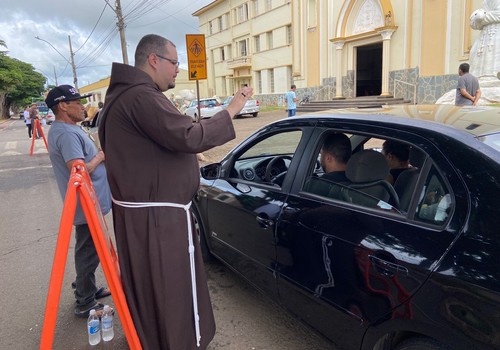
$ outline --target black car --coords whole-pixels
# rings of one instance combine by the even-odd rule
[[[334,111],[286,119],[272,123],[250,136],[220,162],[202,167],[201,186],[194,202],[193,212],[205,259],[214,256],[242,275],[251,283],[329,339],[340,349],[500,349],[500,109],[492,107],[471,107],[408,105],[376,109]],[[330,132],[340,132],[349,136],[353,152],[345,173],[354,174],[347,183],[324,182],[327,190],[321,193],[313,193],[308,186],[311,182],[323,182],[319,154],[323,140]],[[410,147],[412,170],[392,184],[388,184],[380,150],[384,140],[400,141]],[[383,193],[370,190],[381,185],[388,191]]]

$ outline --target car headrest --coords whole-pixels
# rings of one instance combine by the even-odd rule
[[[409,161],[412,166],[419,168],[421,168],[426,158],[426,154],[418,149],[412,147],[410,148],[409,157]]]
[[[362,150],[352,155],[347,164],[346,169],[346,177],[351,181],[355,183],[364,182],[369,182],[381,180],[385,180],[389,174],[389,166],[384,156],[379,152],[372,150]]]

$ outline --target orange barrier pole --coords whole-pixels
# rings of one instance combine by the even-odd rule
[[[76,185],[72,180],[75,174],[75,169],[73,169],[66,195],[63,208],[54,258],[47,297],[40,347],[40,349],[52,349],[59,303],[64,274],[67,258],[76,206]]]
[[[111,242],[109,239],[107,240],[102,230],[98,214],[101,213],[100,208],[98,211],[91,207],[92,199],[95,195],[94,189],[89,189],[89,184],[84,182],[80,192],[80,202],[86,217],[91,219],[89,220],[89,226],[101,264],[119,316],[129,345],[132,350],[138,349],[142,349],[126,300],[118,273],[119,269],[116,271],[117,264],[114,264],[110,251],[106,249]]]
[[[78,191],[81,205],[84,213],[108,284],[129,345],[131,350],[142,349],[136,330],[134,326],[122,287],[119,272],[118,258],[115,251],[91,181],[83,161],[79,160],[74,162],[68,186],[60,229],[61,235],[64,222],[65,228],[69,224],[68,244],[66,246],[66,256],[61,257],[57,250],[54,260],[53,271],[50,282],[40,348],[45,350],[52,348],[58,306],[67,253],[76,204],[76,192]],[[62,270],[59,281],[59,275],[55,276],[55,266],[57,262]],[[69,217],[65,215],[67,201],[73,212],[68,212]],[[58,238],[58,248],[60,243]],[[71,190],[72,194],[68,197]]]
[[[41,136],[42,137],[46,147],[46,148],[48,152],[48,146],[46,138],[44,134],[44,132],[40,122],[37,119],[37,124],[39,132]]]
[[[37,134],[42,136],[43,139],[47,150],[48,152],[48,144],[42,128],[39,120],[37,119],[36,119],[32,122],[34,123],[33,128],[32,137],[32,141],[30,151],[30,156],[34,155],[33,154],[34,147],[36,136]]]
[[[32,140],[30,150],[30,156],[34,155],[33,154],[34,147],[36,136],[35,122],[33,120],[32,122]]]

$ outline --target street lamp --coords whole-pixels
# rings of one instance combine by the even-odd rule
[[[76,74],[76,68],[74,62],[74,55],[72,49],[70,36],[68,35],[70,49],[70,53],[71,61],[68,60],[61,52],[48,41],[43,39],[38,36],[35,37],[36,39],[44,42],[50,45],[62,58],[72,66],[73,75],[74,83],[74,87],[78,90],[78,82]]]

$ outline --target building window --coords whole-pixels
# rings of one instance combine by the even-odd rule
[[[267,49],[272,49],[273,47],[273,34],[272,32],[268,32],[266,33],[267,45]]]
[[[210,35],[213,34],[213,22],[211,21],[209,21],[209,33]]]
[[[221,47],[220,50],[220,55],[221,61],[224,61],[225,59],[225,52],[224,47]]]
[[[257,89],[258,93],[262,93],[262,78],[261,71],[256,71],[256,73]]]
[[[221,16],[219,17],[218,18],[219,31],[222,31],[224,29],[223,24],[223,17]]]
[[[246,40],[242,40],[238,42],[240,58],[241,57],[247,56],[247,42]]]
[[[255,48],[255,52],[260,52],[260,35],[258,35],[254,37]]]
[[[272,0],[266,0],[266,11],[271,11],[272,9]]]
[[[286,27],[287,43],[289,45],[293,44],[292,43],[292,37],[293,39],[292,31],[292,27],[293,26],[289,25]]]
[[[224,22],[226,23],[226,28],[227,30],[230,26],[230,14],[229,12],[223,15]]]
[[[232,59],[233,57],[232,46],[230,43],[227,47],[227,59]]]
[[[237,12],[238,10],[238,23],[240,23],[248,20],[248,4],[246,3],[238,7]]]
[[[274,69],[271,69],[270,72],[269,76],[270,78],[270,93],[274,93],[275,92],[274,75]]]
[[[254,17],[258,16],[259,12],[259,0],[252,0],[252,5],[253,17]]]

